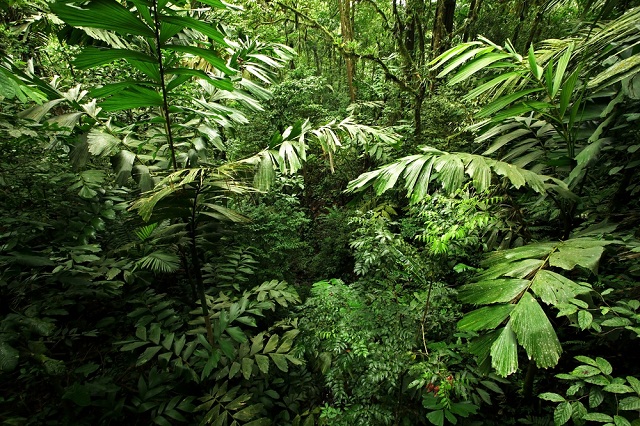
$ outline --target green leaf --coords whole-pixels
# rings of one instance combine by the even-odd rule
[[[489,53],[475,59],[460,69],[456,74],[448,83],[449,85],[453,85],[465,80],[477,72],[498,61],[504,59],[511,57],[511,55],[506,53]]]
[[[572,408],[570,403],[566,402],[562,402],[555,408],[554,413],[554,424],[557,426],[563,425],[568,422],[571,417],[572,412]]]
[[[551,97],[554,98],[558,92],[561,86],[561,84],[564,78],[564,74],[571,58],[573,50],[573,44],[570,44],[563,55],[558,61],[558,62],[555,74],[551,93]]]
[[[231,69],[226,65],[225,61],[215,54],[214,51],[192,46],[170,45],[165,45],[164,48],[170,50],[177,52],[185,53],[200,57],[204,59],[208,62],[215,68],[221,71],[225,74],[230,76],[235,74],[235,71]]]
[[[612,420],[614,419],[610,416],[602,413],[587,413],[583,418],[583,420],[590,421],[605,423],[614,421]]]
[[[136,363],[136,366],[140,366],[148,362],[155,357],[155,355],[163,348],[160,346],[154,346],[146,349],[144,353],[139,357]]]
[[[434,167],[437,172],[439,172],[439,176],[442,182],[445,192],[451,193],[461,187],[463,181],[465,168],[460,156],[453,154],[445,154],[436,159],[434,163]],[[392,182],[390,188],[396,183]]]
[[[584,310],[580,310],[578,313],[578,324],[581,330],[585,330],[585,329],[589,328],[593,320],[593,315],[589,312]]]
[[[18,364],[19,358],[19,353],[16,349],[9,345],[9,343],[3,340],[0,340],[0,371],[7,373],[14,371]]]
[[[546,315],[534,297],[527,291],[522,297],[511,314],[511,319],[513,330],[517,336],[519,342],[525,349],[529,357],[535,360],[537,366],[541,368],[546,368],[555,366],[559,359],[562,349],[554,329]]]
[[[255,357],[256,364],[257,364],[259,369],[263,374],[267,374],[269,369],[269,359],[268,357],[264,355],[256,354]]]
[[[542,91],[542,88],[533,88],[520,91],[503,96],[492,102],[483,108],[477,115],[478,118],[486,118],[503,109],[507,106],[520,99],[531,94]]]
[[[570,373],[573,375],[579,377],[588,377],[595,376],[600,374],[600,370],[598,368],[586,365],[582,365],[577,367]]]
[[[611,374],[613,369],[611,365],[607,360],[597,356],[596,361],[598,367],[602,372],[602,373],[606,375],[610,375]]]
[[[463,53],[459,56],[451,61],[436,77],[441,78],[445,76],[461,65],[468,60],[476,56],[479,56],[490,52],[495,49],[492,47],[487,47],[483,46],[483,47],[476,48]]]
[[[626,385],[613,383],[608,385],[603,388],[603,391],[613,393],[619,394],[628,393],[633,393],[634,391],[632,388]]]
[[[632,397],[627,397],[621,400],[620,399],[619,406],[618,404],[620,410],[640,410],[640,398],[635,396],[630,396]]]
[[[509,302],[514,299],[528,287],[530,281],[522,279],[494,279],[465,285],[461,286],[459,293],[459,298],[463,303],[484,304],[498,303],[505,302]]]
[[[436,411],[432,411],[428,413],[427,414],[427,419],[434,425],[439,426],[443,426],[444,424],[444,411],[442,410],[438,410]]]
[[[246,423],[244,423],[243,426],[270,426],[272,425],[272,421],[268,418],[263,418],[259,419]],[[313,416],[311,415],[305,422],[304,426],[312,426],[316,423],[313,422]],[[309,425],[309,419],[311,419],[311,423]],[[204,0],[203,3],[205,2]]]
[[[592,366],[597,367],[598,365],[595,360],[589,357],[585,356],[575,356],[574,358],[578,361]]]
[[[497,393],[500,394],[504,394],[504,393],[500,387],[498,385],[491,381],[485,380],[483,380],[479,382],[492,391]]]
[[[492,366],[500,376],[505,377],[517,371],[518,366],[517,353],[517,342],[515,333],[512,331],[511,326],[512,321],[510,320],[500,333],[500,334],[491,347]]]
[[[575,401],[571,403],[572,411],[572,420],[576,423],[580,423],[582,422],[582,418],[587,414],[587,409],[582,402],[578,401]]]
[[[61,19],[72,26],[79,27],[85,27],[105,29],[122,34],[130,34],[153,38],[154,34],[153,30],[123,6],[115,1],[111,0],[93,0],[89,2],[75,2],[62,0],[50,5],[51,10]]]
[[[610,318],[603,321],[601,323],[602,326],[613,327],[625,327],[632,324],[631,320],[627,318],[623,317],[613,317],[615,318]]]
[[[591,384],[595,384],[601,386],[605,386],[609,384],[610,384],[610,380],[607,378],[601,375],[594,375],[596,376],[586,377],[585,376],[584,381]]]
[[[543,393],[539,395],[539,398],[549,401],[556,402],[565,402],[566,400],[565,398],[560,395],[555,393],[551,393],[547,392],[548,393]]]
[[[205,72],[201,70],[185,68],[168,68],[164,73],[168,75],[185,76],[190,76],[200,78],[205,80],[215,87],[221,90],[229,91],[233,91],[234,89],[233,83],[227,78],[215,77],[210,76]],[[167,86],[167,90],[171,91],[173,88],[177,87],[171,80]]]
[[[157,345],[160,341],[161,333],[160,324],[156,323],[152,323],[150,328],[148,338],[151,342]]]
[[[543,269],[538,272],[532,281],[531,286],[531,290],[546,304],[555,306],[561,303],[566,303],[571,299],[581,294],[586,294],[590,292],[590,288],[580,285],[569,279],[555,272]]]
[[[232,415],[234,419],[244,422],[247,422],[255,418],[259,414],[263,411],[263,404],[254,404],[239,411]]]
[[[237,342],[242,343],[244,343],[248,341],[247,337],[246,336],[240,327],[234,326],[232,327],[226,327],[225,331],[231,338]]]
[[[474,186],[478,192],[483,192],[488,189],[491,183],[491,169],[483,157],[479,156],[473,156],[471,160],[466,167],[466,173],[471,177]]]
[[[465,314],[463,318],[459,321],[457,325],[460,330],[467,331],[477,331],[497,328],[509,315],[515,306],[511,304],[505,304],[496,306],[483,307],[469,313]]]
[[[631,386],[638,395],[640,395],[640,380],[633,376],[626,376],[627,380]]]
[[[136,158],[135,154],[127,150],[120,150],[116,156],[113,160],[115,172],[116,172],[116,183],[120,185],[125,185],[128,180],[131,176],[133,165]]]
[[[147,63],[157,63],[157,59],[151,56],[135,51],[124,49],[107,49],[103,48],[86,47],[82,51],[76,58],[73,63],[78,69],[87,69],[92,68],[119,60],[123,59],[129,61],[137,61]]]
[[[170,16],[162,15],[162,21],[165,22],[180,26],[180,27],[193,29],[205,35],[221,46],[228,47],[228,45],[224,39],[224,35],[217,30],[212,26],[202,21],[185,16]]]
[[[249,380],[251,376],[254,363],[254,360],[250,358],[243,358],[241,362],[242,366],[242,371],[243,377],[247,380]]]
[[[119,144],[121,140],[110,134],[102,132],[94,127],[87,136],[87,140],[89,152],[94,155],[99,156],[106,155],[104,156],[112,155],[113,152]]]
[[[288,364],[286,360],[286,356],[282,354],[272,353],[269,354],[269,355],[275,364],[281,371],[286,372],[288,371]]]
[[[461,43],[451,48],[437,57],[432,60],[429,64],[429,66],[432,66],[432,70],[434,70],[441,66],[455,56],[460,54],[469,48],[475,45],[481,45],[482,43],[478,41],[473,41],[475,42]]]
[[[604,399],[604,394],[600,389],[596,388],[592,388],[590,392],[589,393],[589,407],[591,408],[595,408],[601,404]]]
[[[65,392],[62,397],[62,399],[70,400],[80,407],[88,407],[91,403],[91,396],[87,388],[83,386],[76,382],[71,387],[67,388]]]
[[[580,266],[590,270],[596,274],[599,261],[604,251],[604,246],[610,244],[610,241],[603,241],[586,238],[577,238],[566,241],[558,246],[558,250],[551,255],[548,263],[552,266],[559,267],[566,270],[573,270],[576,266]]]
[[[532,43],[529,47],[528,56],[529,67],[531,72],[537,80],[541,80],[543,70],[542,69],[537,63],[534,48]]]
[[[625,78],[638,72],[640,68],[640,54],[635,54],[616,63],[604,71],[588,82],[587,87],[592,88],[598,87],[600,90]]]
[[[520,71],[513,71],[506,73],[502,74],[483,84],[475,88],[465,95],[463,99],[467,101],[474,101],[480,97],[483,94],[497,87],[501,83],[510,79],[515,78],[521,77],[523,73]]]
[[[265,354],[272,352],[276,349],[277,346],[279,341],[279,337],[277,334],[273,334],[270,338],[262,352]]]
[[[614,418],[614,422],[615,426],[631,426],[631,423],[625,418],[621,416],[617,415],[615,415]]]
[[[153,90],[148,89],[141,86],[130,86],[130,88],[123,90],[101,102],[100,105],[105,111],[118,111],[128,109],[150,107],[159,107],[163,106],[163,99],[161,94]]]

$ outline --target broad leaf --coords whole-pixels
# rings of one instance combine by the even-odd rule
[[[154,34],[153,30],[122,5],[113,0],[92,0],[88,2],[60,0],[50,6],[52,11],[61,19],[72,26],[79,27],[85,27],[105,29],[122,34],[130,34],[153,38]]]
[[[505,304],[494,306],[481,308],[466,314],[464,316],[457,324],[458,329],[465,331],[477,331],[497,328],[509,315],[515,306],[511,304]]]
[[[517,279],[494,279],[465,285],[460,288],[459,293],[459,298],[463,303],[484,304],[498,303],[505,302],[509,302],[514,299],[527,288],[529,284],[529,280]]]
[[[505,377],[517,371],[518,366],[517,351],[517,343],[516,336],[511,327],[511,321],[509,321],[505,327],[501,330],[500,334],[491,347],[491,351],[490,351],[492,360],[491,364],[498,374]]]
[[[522,297],[511,314],[511,321],[513,330],[517,336],[519,342],[525,349],[529,357],[533,359],[538,367],[542,368],[546,368],[555,366],[559,360],[562,349],[554,329],[546,315],[534,297],[528,291]]]

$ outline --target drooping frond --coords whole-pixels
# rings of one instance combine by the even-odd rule
[[[560,316],[575,312],[584,302],[575,298],[592,291],[591,286],[583,282],[577,282],[561,273],[550,270],[571,271],[581,268],[595,273],[605,246],[616,242],[583,237],[560,242],[539,243],[493,253],[486,258],[482,265],[486,268],[476,275],[474,282],[461,287],[459,297],[462,302],[483,306],[466,314],[458,323],[458,328],[467,331],[478,331],[495,330],[477,340],[472,346],[472,352],[482,361],[491,357],[491,364],[498,374],[506,377],[518,369],[517,346],[522,346],[539,368],[555,367],[563,350],[554,329],[540,302],[560,310]]]
[[[566,189],[562,183],[551,177],[539,174],[505,162],[495,160],[484,156],[466,153],[449,153],[429,147],[421,147],[422,153],[405,157],[376,170],[365,173],[348,184],[347,191],[352,192],[359,192],[373,185],[377,196],[396,186],[399,179],[404,179],[408,197],[414,202],[420,201],[428,194],[429,186],[433,180],[438,180],[445,192],[451,193],[463,186],[466,174],[470,177],[475,188],[481,192],[489,188],[493,175],[502,176],[508,180],[515,188],[528,187],[539,193],[544,193],[552,184]]]
[[[161,273],[168,273],[175,272],[179,267],[180,263],[179,259],[175,254],[162,251],[155,251],[141,258],[136,264],[140,268],[147,269],[154,272]]]

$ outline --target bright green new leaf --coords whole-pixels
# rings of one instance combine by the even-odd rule
[[[456,75],[449,81],[448,85],[453,85],[465,80],[472,76],[474,74],[492,64],[503,59],[511,57],[511,55],[506,53],[488,53],[472,61],[460,69]]]
[[[570,61],[574,46],[571,43],[567,48],[565,52],[562,56],[558,61],[556,69],[551,93],[551,97],[554,98],[558,92],[561,86],[564,76],[565,72]]]
[[[185,53],[200,57],[204,59],[208,62],[215,68],[230,76],[235,74],[235,71],[229,68],[223,60],[212,50],[192,46],[188,46],[176,45],[171,44],[163,46],[163,48],[169,50],[177,52]]]

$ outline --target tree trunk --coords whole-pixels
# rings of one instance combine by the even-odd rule
[[[516,25],[512,39],[512,43],[515,48],[516,44],[516,43],[523,23],[526,17],[526,13],[528,8],[527,0],[523,0],[520,5],[519,16],[518,21]]]
[[[482,5],[482,0],[472,0],[471,3],[469,12],[465,26],[465,29],[463,35],[463,42],[468,42],[470,38],[474,38],[475,34],[473,28],[478,17],[479,12]]]
[[[432,54],[435,56],[441,53],[447,48],[450,37],[453,31],[454,15],[456,4],[456,0],[438,0],[432,38]]]
[[[539,7],[539,8],[533,23],[532,24],[529,36],[526,44],[525,49],[527,49],[531,46],[539,31],[539,26],[544,16],[544,4]]]
[[[354,19],[352,0],[339,0],[339,5],[341,26],[341,30],[343,42],[346,45],[353,41],[354,37],[353,28]],[[355,67],[354,57],[350,56],[346,56],[345,59],[346,64],[347,82],[350,100],[353,104],[356,99],[356,95],[354,83]]]

